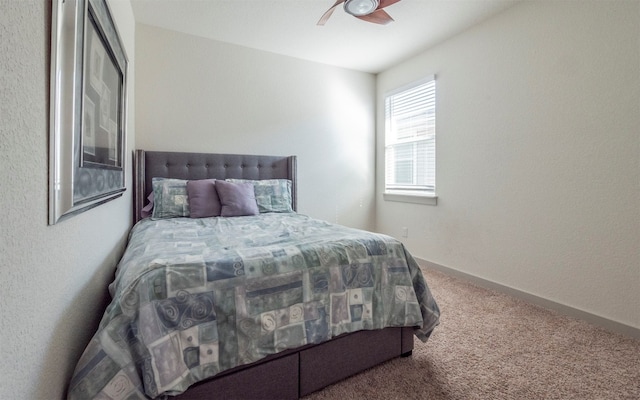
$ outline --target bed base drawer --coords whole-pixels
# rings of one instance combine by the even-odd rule
[[[201,384],[196,384],[183,394],[174,398],[182,400],[229,399],[298,399],[298,353],[273,359],[268,362],[249,367],[236,372],[218,377],[213,385]]]
[[[222,373],[213,379],[196,384],[184,393],[174,398],[181,400],[228,399],[297,399],[369,368],[396,357],[410,355],[413,348],[413,328],[387,328],[383,330],[371,331],[362,331],[337,337],[330,341],[316,345],[310,345],[270,356],[254,364],[238,367]]]
[[[302,351],[300,353],[300,397],[304,396],[331,384],[400,355],[402,347],[402,333],[400,328],[388,329],[380,331],[363,331],[356,335],[347,335]]]

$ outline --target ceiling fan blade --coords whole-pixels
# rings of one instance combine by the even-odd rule
[[[324,25],[332,14],[336,7],[342,3],[346,0],[337,0],[335,4],[324,13],[321,18],[318,22],[317,25]]]
[[[380,0],[380,1],[379,5],[377,9],[381,9],[393,4],[394,4],[400,1],[401,0]]]
[[[362,20],[378,24],[385,25],[395,20],[387,13],[383,10],[379,8],[371,14],[355,17]]]

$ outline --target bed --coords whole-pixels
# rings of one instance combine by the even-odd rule
[[[109,289],[113,300],[105,312],[99,328],[80,359],[69,386],[68,399],[102,398],[106,399],[159,398],[170,396],[181,399],[296,399],[392,358],[411,355],[414,335],[425,342],[438,322],[439,310],[416,263],[399,241],[387,236],[338,226],[297,213],[297,182],[296,157],[143,151],[136,150],[134,160],[134,223],[126,249]],[[208,217],[196,203],[196,184],[209,189],[212,178],[218,191],[222,216]],[[250,188],[259,211],[234,210],[237,192]],[[190,184],[187,200],[182,196],[184,181]],[[151,212],[149,200],[156,202]]]

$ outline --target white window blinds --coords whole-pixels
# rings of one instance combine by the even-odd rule
[[[429,78],[392,92],[385,97],[385,191],[390,192],[413,192],[417,194],[435,194],[435,76]]]

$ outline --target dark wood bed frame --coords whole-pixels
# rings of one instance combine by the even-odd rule
[[[381,330],[363,331],[341,335],[327,342],[315,345],[308,345],[269,356],[262,360],[225,371],[207,380],[194,385],[176,399],[297,399],[364,370],[399,356],[410,356],[413,349],[413,328],[387,328]],[[297,210],[297,177],[295,156],[272,156],[171,152],[164,152],[136,150],[134,156],[134,223],[142,219],[141,212],[152,190],[151,179],[157,177],[184,179],[290,179],[292,183],[293,210]]]

